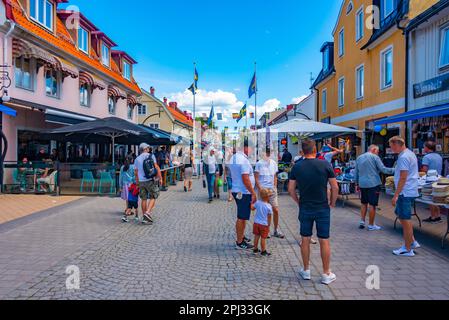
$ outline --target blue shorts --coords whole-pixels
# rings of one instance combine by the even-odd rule
[[[412,216],[412,207],[414,203],[415,199],[416,198],[410,197],[405,197],[401,195],[400,195],[397,202],[396,206],[395,213],[400,220],[411,220]]]
[[[330,238],[330,226],[331,222],[330,215],[330,208],[325,209],[312,210],[304,209],[300,209],[299,217],[300,225],[300,233],[302,237],[312,237],[313,233],[313,229],[314,223],[316,226],[317,234],[317,238],[325,240]]]
[[[242,199],[240,200],[237,199],[237,193],[233,193],[233,196],[237,205],[237,218],[240,220],[248,221],[250,220],[251,212],[251,204],[252,196],[250,195],[244,194],[242,195]]]

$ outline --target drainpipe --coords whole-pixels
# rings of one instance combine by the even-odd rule
[[[408,84],[409,78],[409,32],[406,27],[402,27],[401,24],[405,17],[408,20],[409,3],[408,0],[403,0],[401,4],[402,6],[401,10],[403,10],[401,17],[397,19],[396,24],[398,29],[402,31],[402,32],[405,37],[405,55],[406,53],[405,62],[405,112],[408,112],[409,102],[409,82]],[[408,120],[405,123],[405,132],[407,144],[410,146],[411,142],[410,138]]]
[[[9,21],[10,23],[10,28],[6,34],[5,35],[3,41],[3,66],[7,66],[8,61],[7,57],[8,49],[8,40],[13,31],[14,31],[16,24],[15,22]]]

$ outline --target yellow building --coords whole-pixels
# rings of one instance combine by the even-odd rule
[[[405,124],[393,124],[387,126],[387,135],[383,136],[374,131],[373,121],[404,112],[406,105],[406,58],[406,42],[402,30],[411,15],[415,16],[437,1],[411,0],[413,1],[389,0],[343,0],[336,24],[332,34],[334,41],[325,43],[321,49],[323,56],[323,68],[313,86],[317,91],[317,113],[320,121],[354,128],[363,131],[359,136],[362,140],[361,145],[356,146],[357,154],[364,152],[368,144],[375,143],[381,147],[381,153],[386,151],[388,139],[395,134],[405,135]]]

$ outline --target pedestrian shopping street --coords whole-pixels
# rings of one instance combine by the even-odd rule
[[[417,238],[423,246],[414,258],[396,257],[391,253],[402,241],[400,230],[394,231],[392,221],[383,213],[389,210],[387,202],[382,203],[378,224],[385,227],[383,231],[372,233],[358,229],[358,208],[348,205],[332,210],[332,269],[338,280],[328,287],[319,283],[320,266],[319,245],[312,246],[312,281],[304,281],[297,276],[301,266],[298,238],[297,210],[288,196],[280,196],[281,226],[287,239],[269,239],[268,249],[274,254],[270,257],[253,256],[252,251],[237,251],[234,245],[235,204],[222,199],[208,205],[206,191],[201,188],[200,180],[195,180],[193,193],[184,193],[181,184],[162,194],[156,208],[154,226],[120,223],[123,203],[119,198],[85,198],[0,225],[0,298],[5,299],[245,299],[299,299],[303,300],[338,299],[449,299],[449,274],[445,271],[449,262],[449,251],[441,249],[439,240],[417,232]],[[368,266],[377,266],[380,271],[380,290],[368,290],[366,284]],[[66,286],[68,266],[77,266],[80,272],[80,290],[68,290]],[[248,225],[247,234],[251,231]]]

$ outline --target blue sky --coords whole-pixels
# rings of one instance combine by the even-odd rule
[[[290,104],[293,99],[309,94],[310,72],[316,76],[321,67],[321,57],[319,49],[323,42],[332,39],[331,33],[336,21],[341,2],[333,0],[306,1],[302,0],[231,0],[223,1],[201,0],[193,1],[141,0],[133,1],[111,0],[71,0],[69,5],[75,5],[99,28],[119,44],[119,48],[127,52],[138,61],[133,75],[143,88],[155,87],[157,97],[167,96],[170,100],[177,100],[184,109],[191,109],[191,96],[184,90],[192,84],[193,70],[193,61],[197,62],[200,75],[198,105],[199,113],[208,113],[213,99],[216,107],[216,112],[223,112],[226,119],[247,100],[247,92],[256,60],[258,67],[258,95],[259,115],[276,107]],[[226,121],[226,125],[233,126],[232,121]],[[255,101],[247,101],[251,105]]]

